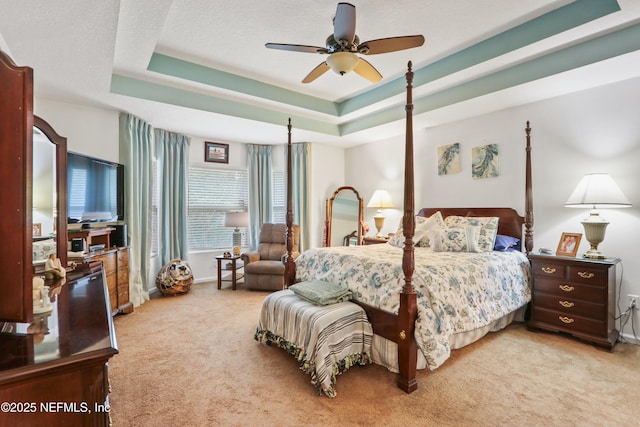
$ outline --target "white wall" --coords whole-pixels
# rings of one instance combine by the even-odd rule
[[[61,102],[40,98],[34,98],[34,113],[49,123],[58,134],[67,138],[67,150],[114,162],[119,162],[119,150],[118,146],[119,130],[119,112],[115,110],[110,110]]]
[[[418,129],[414,132],[416,176],[416,208],[446,206],[511,206],[524,213],[524,128],[527,120],[531,120],[534,206],[534,232],[535,250],[543,246],[556,250],[561,232],[585,233],[580,222],[588,214],[587,210],[564,208],[564,203],[583,175],[592,172],[609,172],[632,204],[633,208],[602,210],[601,214],[610,220],[605,240],[598,248],[605,254],[622,259],[621,295],[640,294],[640,264],[636,263],[640,233],[640,123],[637,116],[640,109],[640,78],[428,129]],[[397,207],[402,208],[404,150],[397,149],[404,145],[404,136],[348,149],[346,156],[347,182],[362,191],[366,200],[378,188],[388,188]],[[500,151],[500,177],[474,181],[470,174],[471,148],[490,143],[498,143]],[[456,142],[461,143],[462,173],[438,177],[436,169],[436,147]],[[387,210],[384,232],[395,231],[401,215],[401,210]],[[365,218],[372,226],[375,209],[366,209]],[[589,246],[583,237],[578,253],[584,253]],[[638,332],[640,323],[640,315],[636,311],[634,320]],[[623,333],[630,338],[630,321]]]
[[[324,223],[326,215],[326,201],[338,187],[345,185],[345,149],[338,147],[320,144],[313,144],[312,149],[312,185],[311,204],[312,218],[309,220],[313,228],[312,232],[311,247],[323,246]]]

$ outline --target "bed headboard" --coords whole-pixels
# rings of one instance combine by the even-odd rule
[[[477,217],[499,217],[498,228],[498,234],[506,235],[518,238],[523,242],[523,226],[525,218],[521,216],[512,208],[422,208],[418,213],[419,216],[428,217],[440,210],[444,218],[451,215]]]

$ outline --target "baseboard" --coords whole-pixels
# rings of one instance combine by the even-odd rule
[[[212,277],[200,278],[196,279],[195,278],[193,283],[196,284],[208,282],[213,282],[217,280],[217,277],[213,276]]]
[[[639,340],[631,334],[621,334],[621,338],[625,340],[623,341],[626,343],[637,345],[640,345],[640,340]]]

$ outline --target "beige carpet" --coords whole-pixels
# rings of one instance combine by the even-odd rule
[[[235,293],[230,288],[217,290],[214,283],[196,284],[190,293],[182,296],[154,298],[130,314],[115,317],[115,326],[120,353],[111,360],[109,368],[112,391],[110,398],[113,426],[256,426],[271,425],[414,426],[640,426],[640,346],[618,344],[612,354],[575,340],[553,334],[528,332],[521,323],[490,335],[465,349],[454,351],[451,359],[435,372],[418,372],[418,390],[408,396],[395,386],[396,375],[379,366],[354,367],[337,379],[337,396],[333,399],[317,395],[307,376],[298,369],[296,361],[282,349],[258,343],[253,338],[264,293],[247,291],[241,285]]]

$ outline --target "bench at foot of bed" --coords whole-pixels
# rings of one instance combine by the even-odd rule
[[[332,398],[336,395],[335,383],[336,376],[344,372],[354,365],[363,365],[371,363],[372,328],[363,309],[352,302],[342,302],[323,306],[319,306],[301,299],[290,290],[281,290],[268,295],[263,302],[255,339],[268,344],[272,343],[284,349],[298,360],[301,370],[310,375],[312,384],[321,392]]]

